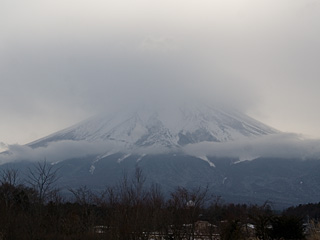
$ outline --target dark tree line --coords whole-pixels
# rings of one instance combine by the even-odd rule
[[[28,239],[32,240],[41,239],[59,240],[70,239],[109,239],[114,240],[181,239],[218,239],[226,240],[245,239],[305,239],[305,233],[301,216],[292,214],[275,214],[267,203],[263,206],[240,204],[224,204],[219,197],[209,195],[207,187],[199,187],[192,190],[180,187],[171,192],[169,197],[165,197],[158,185],[146,186],[145,179],[140,168],[136,168],[134,177],[130,178],[126,174],[117,185],[107,187],[104,191],[97,193],[84,186],[77,189],[70,189],[73,196],[72,200],[64,200],[54,185],[57,179],[57,171],[49,164],[44,162],[36,165],[27,177],[26,184],[22,184],[17,171],[10,169],[2,171],[0,190],[0,239]]]
[[[286,209],[285,213],[288,215],[291,215],[298,216],[305,219],[307,221],[311,219],[318,221],[320,220],[320,202],[318,203],[300,204],[300,205]]]

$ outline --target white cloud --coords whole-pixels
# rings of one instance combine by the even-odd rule
[[[8,150],[0,155],[0,163],[3,164],[8,162],[12,162],[25,160],[30,161],[43,161],[44,159],[49,162],[58,162],[64,160],[75,158],[79,158],[88,156],[93,155],[106,153],[107,151],[111,149],[114,151],[119,148],[112,143],[106,142],[98,142],[92,143],[85,141],[78,141],[64,140],[62,141],[49,143],[47,146],[35,148],[25,145],[11,145],[7,146]]]
[[[233,157],[242,160],[251,160],[259,157],[263,157],[289,159],[299,159],[303,160],[308,159],[320,159],[320,140],[316,140],[304,139],[301,135],[284,133],[280,133],[251,139],[245,139],[242,141],[225,142],[221,143],[207,142],[201,142],[203,143],[189,145],[185,147],[185,152],[191,155],[197,156],[204,155],[216,157]]]
[[[0,155],[0,164],[24,160],[31,161],[41,161],[45,159],[49,162],[57,162],[73,158],[79,158],[87,156],[93,156],[110,152],[114,153],[118,152],[129,153],[133,153],[142,155],[149,154],[166,154],[172,152],[180,151],[187,154],[198,157],[208,156],[209,157],[232,157],[241,161],[248,160],[252,160],[259,157],[285,159],[299,159],[303,160],[310,159],[320,159],[320,140],[316,140],[304,139],[301,135],[280,133],[251,139],[246,139],[242,141],[220,142],[204,142],[196,144],[190,144],[178,150],[158,147],[139,148],[131,150],[124,145],[110,141],[106,142],[98,142],[76,141],[66,140],[50,143],[46,146],[34,148],[24,145],[11,145],[7,146],[8,150]]]
[[[201,98],[213,102],[226,102],[251,113],[262,112],[260,119],[281,130],[303,132],[320,137],[318,125],[320,118],[317,104],[320,100],[317,90],[320,86],[318,81],[319,71],[320,11],[318,1],[280,0],[223,0],[213,1],[177,0],[149,1],[145,0],[131,1],[125,0],[113,1],[87,0],[79,1],[71,0],[41,1],[37,0],[23,1],[3,0],[0,4],[0,85],[1,89],[0,104],[3,113],[0,124],[1,141],[12,143],[25,143],[72,124],[98,111],[129,104],[153,101],[157,102],[182,101],[187,98]],[[142,46],[154,51],[137,51]]]

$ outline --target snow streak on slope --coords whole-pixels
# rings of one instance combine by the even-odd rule
[[[86,141],[93,142],[100,141],[117,143],[127,149],[132,150],[143,148],[147,148],[152,151],[158,149],[159,147],[169,149],[178,149],[188,144],[204,142],[225,142],[266,135],[278,132],[277,131],[245,115],[235,111],[227,111],[207,105],[187,104],[174,108],[170,106],[166,108],[153,108],[143,107],[119,112],[111,114],[104,114],[94,117],[76,125],[29,144],[33,147],[43,146],[51,142],[63,140]]]

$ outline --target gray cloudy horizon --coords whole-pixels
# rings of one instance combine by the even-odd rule
[[[3,0],[0,4],[0,104],[1,113],[0,124],[0,144],[24,144],[76,123],[102,110],[107,111],[129,104],[135,105],[149,101],[160,104],[196,99],[231,105],[280,131],[300,133],[320,139],[320,111],[318,111],[320,82],[320,46],[320,3],[315,0],[239,0],[216,1],[174,0],[150,1],[144,0],[93,1],[58,0],[54,1],[26,0]]]

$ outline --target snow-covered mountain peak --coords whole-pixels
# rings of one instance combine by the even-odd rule
[[[277,131],[245,115],[235,111],[231,111],[207,105],[191,103],[178,106],[169,106],[160,108],[145,106],[134,109],[124,110],[116,112],[98,115],[78,124],[32,143],[29,145],[34,146],[44,145],[49,142],[64,140],[74,140],[78,141],[83,140],[91,142],[100,141],[111,141],[114,143],[118,143],[130,149],[135,149],[145,147],[152,148],[163,147],[171,149],[180,147],[189,144],[207,141],[212,142],[222,142],[238,140],[243,138],[247,138],[276,133]]]

